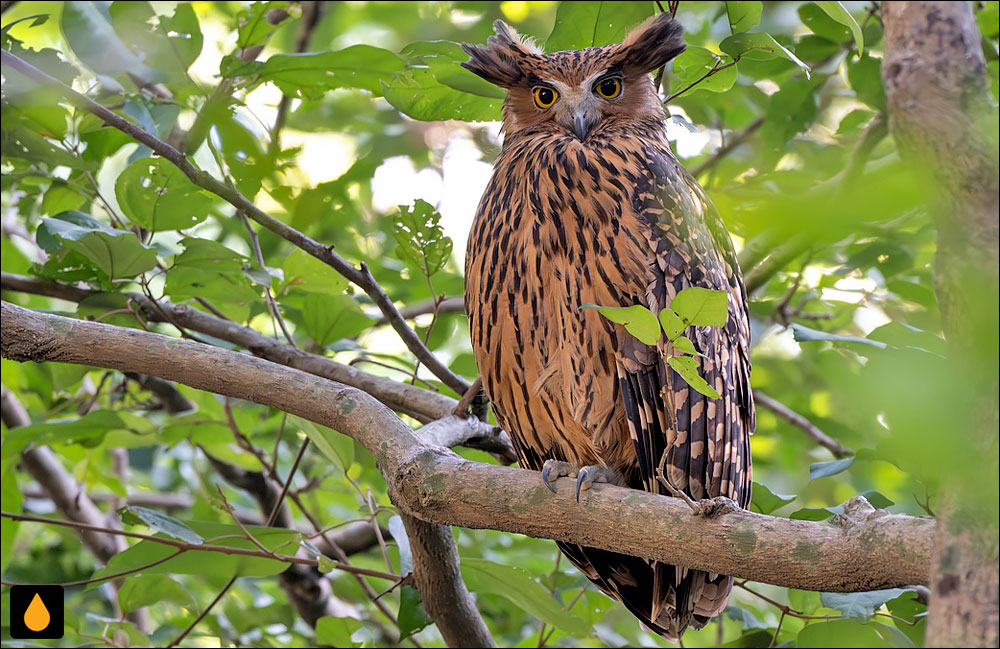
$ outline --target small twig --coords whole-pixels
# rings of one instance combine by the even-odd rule
[[[238,575],[234,575],[221,590],[213,600],[197,617],[193,622],[172,641],[166,647],[169,649],[176,646],[200,623],[228,591],[237,579]]]
[[[266,547],[249,532],[240,520],[226,498],[220,484],[215,484],[216,488],[222,500],[223,505],[230,517],[248,540],[253,544],[263,551],[273,556],[275,553]]]
[[[293,463],[292,467],[287,478],[283,483],[282,490],[267,520],[267,526],[271,526],[276,519],[280,510],[283,501],[288,492],[289,487],[309,444],[309,438],[305,437]]]
[[[760,128],[764,122],[764,117],[762,116],[756,119],[741,132],[732,136],[709,158],[691,170],[691,174],[696,178],[706,171],[713,168],[727,155],[742,144]]]
[[[456,406],[454,413],[457,416],[464,416],[467,412],[473,401],[479,395],[483,388],[482,376],[478,376],[470,387],[462,397]]]
[[[274,297],[269,286],[264,286],[265,299],[271,313],[273,321],[278,324],[288,344],[298,349],[298,347],[289,331]],[[262,252],[258,236],[251,225],[244,211],[238,209],[237,213],[249,235],[253,250],[258,263],[265,274],[267,273],[267,267]]]
[[[710,70],[700,77],[680,90],[671,94],[665,99],[663,103],[668,103],[679,96],[692,89],[706,79],[721,71],[733,66],[738,62],[738,58],[733,61],[723,64],[719,58]]]
[[[177,551],[153,562],[136,567],[128,570],[99,577],[82,580],[54,584],[65,588],[104,582],[117,579],[146,570],[166,562],[188,551],[184,549],[178,549]],[[6,581],[0,581],[4,585],[8,586],[23,585],[18,583]]]

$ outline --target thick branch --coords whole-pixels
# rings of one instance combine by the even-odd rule
[[[554,497],[533,472],[466,461],[447,450],[426,444],[388,409],[363,392],[243,354],[145,332],[37,313],[3,302],[2,307],[2,356],[21,361],[63,361],[153,374],[197,388],[265,404],[333,428],[356,439],[370,451],[387,482],[391,498],[402,511],[429,522],[508,531],[571,542],[714,572],[797,588],[832,591],[856,591],[927,582],[934,520],[873,512],[834,519],[834,523],[791,520],[738,511],[711,518],[693,517],[684,502],[648,493],[602,485],[589,492],[583,505],[576,503],[570,481],[561,481]]]
[[[374,278],[364,263],[358,269],[333,251],[332,247],[321,244],[263,211],[237,190],[233,184],[221,181],[194,166],[185,154],[148,132],[12,54],[4,50],[0,54],[0,59],[4,64],[42,85],[54,87],[72,104],[102,119],[104,123],[125,133],[172,163],[195,184],[225,200],[259,224],[327,264],[367,293],[412,353],[436,376],[458,394],[464,394],[469,386],[462,378],[457,376],[428,350],[419,337],[400,314],[396,306]]]
[[[175,305],[164,300],[154,303],[141,293],[127,293],[128,297],[136,303],[148,321],[167,322],[235,344],[262,358],[364,390],[395,411],[410,415],[424,424],[453,414],[458,402],[447,396],[365,372],[354,367],[335,362],[324,356],[308,353],[229,320],[222,319],[185,305]],[[465,439],[453,437],[449,446],[461,445],[496,453],[510,464],[517,460],[507,433],[471,418],[464,430],[469,434]],[[49,296],[76,302],[102,294],[45,280],[6,273],[1,273],[0,285],[3,289]]]

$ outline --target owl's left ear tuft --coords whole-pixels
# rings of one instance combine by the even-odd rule
[[[649,18],[632,30],[621,44],[622,60],[625,67],[644,73],[657,69],[683,52],[686,47],[683,37],[683,29],[679,23],[675,21],[670,13],[663,12]]]
[[[538,47],[528,38],[521,36],[511,27],[498,19],[494,24],[495,35],[489,38],[486,45],[477,45],[463,44],[462,48],[470,57],[469,61],[462,63],[463,67],[490,82],[504,88],[509,88],[521,84],[527,77],[530,63],[542,55]]]

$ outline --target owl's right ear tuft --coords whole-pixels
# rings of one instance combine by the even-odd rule
[[[490,82],[504,88],[509,88],[523,84],[528,77],[527,68],[532,59],[541,56],[541,52],[528,38],[520,36],[514,29],[498,19],[494,24],[495,35],[489,38],[486,45],[463,44],[462,48],[470,57],[469,61],[462,63],[462,67]]]
[[[621,52],[624,66],[644,73],[657,69],[684,51],[685,45],[682,26],[667,11],[649,18],[630,32],[621,45]]]

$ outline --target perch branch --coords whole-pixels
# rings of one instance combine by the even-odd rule
[[[676,499],[607,485],[593,488],[582,505],[576,502],[570,481],[558,481],[557,495],[550,494],[534,472],[467,461],[445,449],[427,444],[393,413],[367,393],[250,356],[151,333],[39,313],[2,302],[2,355],[13,360],[66,362],[153,374],[197,388],[269,405],[347,434],[369,449],[387,482],[390,496],[402,512],[428,522],[521,533],[615,551],[682,566],[801,589],[832,591],[857,591],[927,583],[935,523],[932,519],[878,513],[861,497],[830,523],[794,520],[736,511],[712,517],[692,517],[686,505]]]

